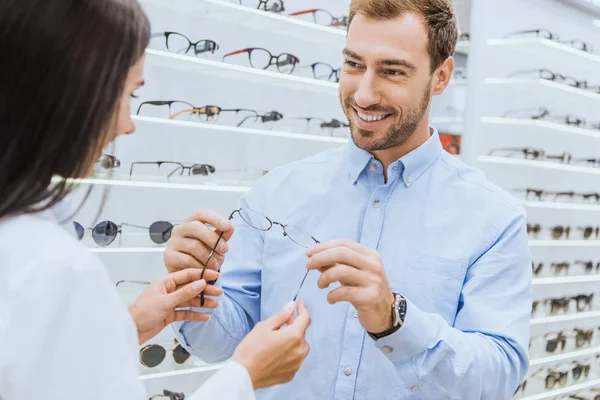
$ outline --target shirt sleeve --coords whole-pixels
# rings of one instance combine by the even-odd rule
[[[210,363],[221,362],[230,358],[238,344],[250,331],[261,318],[260,307],[262,258],[264,245],[263,233],[243,222],[239,222],[239,216],[233,220],[235,224],[235,232],[229,242],[229,247],[217,286],[222,285],[224,293],[219,299],[219,306],[214,310],[204,309],[200,310],[212,316],[207,322],[186,322],[173,324],[175,334],[180,343],[191,353]],[[260,194],[265,181],[260,181],[248,194],[240,200],[239,208],[249,208],[261,212],[263,207]]]
[[[12,276],[13,280],[8,286],[8,291],[0,297],[10,301],[9,311],[0,335],[2,350],[0,361],[0,392],[3,400],[33,400],[46,399],[79,400],[83,398],[90,400],[120,399],[145,400],[145,390],[140,380],[136,353],[138,348],[133,321],[114,289],[103,267],[99,261],[82,249],[81,253],[43,259],[21,266],[24,272]]]
[[[233,400],[255,400],[253,385],[249,374],[245,368],[240,364],[236,362],[230,362],[218,371],[196,392],[191,396],[190,400],[224,399]]]
[[[532,271],[524,215],[514,216],[495,243],[469,267],[462,290],[461,302],[454,326],[449,326],[440,315],[423,312],[407,298],[407,310],[403,326],[394,334],[376,341],[375,345],[393,362],[398,373],[408,387],[418,398],[430,400],[445,399],[462,399],[503,400],[511,397],[528,370],[528,348],[530,329]]]

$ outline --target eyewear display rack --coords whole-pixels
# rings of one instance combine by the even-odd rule
[[[117,288],[125,303],[130,304],[144,288],[143,282],[148,282],[166,273],[162,256],[165,244],[155,244],[144,228],[160,220],[176,225],[193,212],[206,207],[227,216],[258,177],[255,171],[266,171],[344,144],[348,141],[349,130],[338,100],[338,83],[333,79],[316,79],[309,65],[319,62],[340,68],[346,30],[317,24],[310,20],[287,15],[295,11],[324,6],[321,1],[285,0],[285,12],[277,13],[256,9],[259,0],[172,0],[140,0],[151,20],[153,37],[146,52],[145,87],[139,90],[131,106],[132,117],[137,129],[135,134],[121,137],[106,152],[119,160],[107,169],[99,168],[94,178],[78,180],[79,187],[69,200],[77,206],[91,188],[90,196],[75,218],[83,228],[96,226],[99,221],[112,221],[118,228],[119,238],[106,247],[99,247],[86,232],[82,240],[105,264],[114,282],[124,281]],[[149,396],[162,393],[165,389],[190,395],[223,364],[210,365],[193,357],[178,365],[171,352],[177,347],[170,327],[150,342],[164,347],[166,354],[164,361],[154,368],[140,367],[141,375]],[[434,100],[431,123],[442,131],[446,125],[459,135],[463,129],[463,110],[467,81],[456,79],[445,94]],[[289,53],[300,60],[293,73],[285,73],[286,62],[279,60],[265,70],[248,65],[249,54],[222,59],[225,54],[253,47],[265,48],[274,55]],[[197,45],[187,52],[167,45],[164,32],[176,32]],[[327,10],[336,17],[348,14],[348,0],[327,1]],[[297,122],[314,117],[326,123],[326,127],[306,128]],[[462,41],[458,46],[457,57],[464,67],[470,43]],[[283,119],[269,120],[272,115],[282,115]],[[246,115],[254,115],[248,124]],[[267,1],[269,7],[277,2]]]
[[[600,190],[600,144],[599,120],[600,92],[594,86],[600,83],[600,55],[594,49],[600,42],[600,31],[591,11],[580,8],[581,1],[554,0],[502,1],[473,0],[471,18],[471,53],[468,61],[469,75],[465,134],[462,157],[465,161],[482,169],[490,179],[520,199],[526,211],[534,274],[532,290],[534,304],[531,323],[530,368],[515,397],[531,400],[556,399],[597,399],[600,393],[593,390],[600,387],[600,316],[598,296],[600,241],[595,229],[600,223],[600,203],[596,195]]]

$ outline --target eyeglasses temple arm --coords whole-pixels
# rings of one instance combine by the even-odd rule
[[[319,10],[320,9],[306,9],[308,10],[304,10],[295,12],[289,14],[289,16],[295,16],[302,15],[306,14],[313,13]]]
[[[293,299],[294,303],[297,300],[298,296],[303,285],[304,284],[310,270],[307,270],[296,293]],[[315,242],[315,244],[319,244],[320,242],[313,237],[312,238]]]
[[[221,232],[218,239],[215,244],[210,253],[207,259],[205,266],[202,270],[201,274],[200,279],[203,279],[204,273],[208,265],[208,264],[215,252],[217,247],[222,239],[224,232]],[[241,211],[241,209],[237,209],[232,212],[227,220],[231,220],[235,214],[236,213]],[[202,291],[201,296],[201,306],[204,306],[204,294]]]

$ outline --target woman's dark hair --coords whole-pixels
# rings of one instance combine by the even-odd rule
[[[0,220],[9,216],[41,211],[54,205],[70,193],[72,186],[64,179],[83,177],[107,141],[130,67],[138,61],[144,52],[150,38],[150,25],[147,17],[137,0],[1,0],[0,5]],[[65,178],[59,182],[51,182],[56,175]]]

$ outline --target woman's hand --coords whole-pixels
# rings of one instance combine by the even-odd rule
[[[259,322],[238,346],[233,355],[233,360],[244,366],[249,373],[255,390],[280,384],[290,382],[293,378],[311,349],[305,339],[305,333],[311,321],[308,311],[304,303],[300,302],[298,306],[298,315],[294,319],[294,302],[290,304],[269,319]]]
[[[207,269],[204,274],[204,279],[200,280],[201,269],[186,269],[175,272],[154,280],[146,290],[130,305],[129,310],[136,324],[140,345],[155,336],[168,325],[177,321],[206,321],[210,318],[208,314],[186,310],[176,310],[177,308],[192,307],[200,308],[200,301],[199,294],[203,292],[208,296],[218,296],[222,295],[222,290],[212,285],[207,285],[205,280],[216,280],[219,276],[218,272]],[[218,304],[216,300],[206,298],[203,308],[216,308]]]

